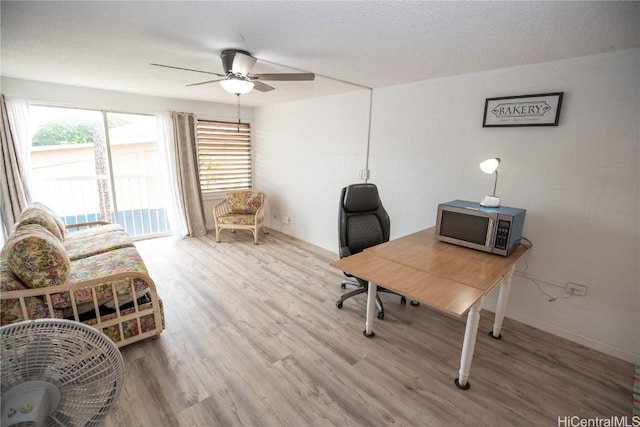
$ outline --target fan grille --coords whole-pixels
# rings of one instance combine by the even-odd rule
[[[6,393],[14,387],[29,381],[46,381],[60,390],[60,403],[45,421],[46,426],[97,426],[108,413],[118,397],[123,385],[123,360],[117,347],[108,337],[93,327],[74,321],[53,319],[38,319],[11,324],[0,328],[2,341],[0,362],[2,398],[4,402]]]

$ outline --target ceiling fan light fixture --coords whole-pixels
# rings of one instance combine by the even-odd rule
[[[254,83],[248,80],[232,76],[224,80],[220,81],[220,83],[224,90],[232,94],[241,95],[245,94],[251,91],[254,87]]]

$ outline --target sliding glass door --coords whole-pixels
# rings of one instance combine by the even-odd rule
[[[156,117],[144,115],[48,106],[32,105],[30,109],[32,128],[31,173],[34,200],[41,201],[56,211],[67,224],[103,220],[120,223],[131,236],[139,238],[165,234],[169,229],[162,191]]]
[[[117,220],[132,236],[155,235],[169,230],[166,211],[164,207],[164,194],[162,182],[160,153],[158,149],[157,120],[155,116],[127,114],[121,113],[107,113],[109,142],[113,179],[115,208]]]

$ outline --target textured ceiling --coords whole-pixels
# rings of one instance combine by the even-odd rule
[[[575,57],[640,46],[640,2],[527,2],[293,1],[238,1],[40,2],[2,0],[1,4],[1,75],[9,77],[168,97],[235,104],[235,97],[225,92],[216,84],[188,87],[184,85],[211,79],[203,74],[152,67],[149,63],[160,63],[222,73],[219,55],[224,48],[239,48],[271,63],[257,63],[252,72],[292,72],[298,69],[318,73],[315,82],[272,82],[276,90],[268,93],[254,91],[242,97],[243,105],[257,106],[345,92],[356,88],[339,80],[375,88],[441,77]]]

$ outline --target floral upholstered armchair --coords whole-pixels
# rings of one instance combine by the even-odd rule
[[[227,192],[225,200],[213,207],[213,212],[215,223],[216,241],[220,243],[220,231],[223,229],[232,229],[233,233],[237,229],[243,229],[252,231],[254,238],[254,244],[258,244],[258,231],[264,227],[264,211],[266,203],[266,197],[263,192],[247,190],[248,191],[237,191]]]

